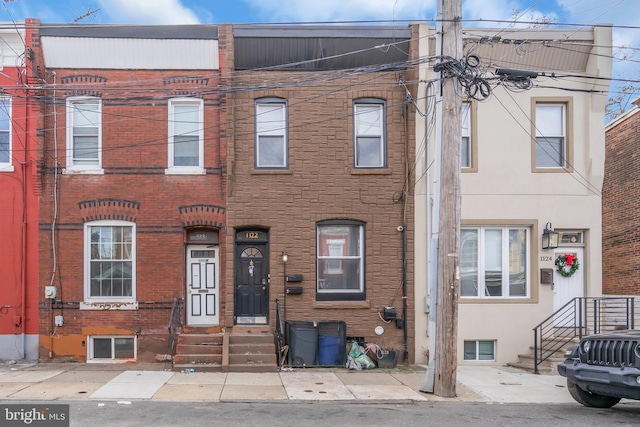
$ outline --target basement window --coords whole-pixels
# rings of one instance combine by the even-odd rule
[[[136,359],[136,338],[133,336],[93,336],[89,338],[88,356],[87,362],[113,362],[130,361]]]
[[[476,340],[474,341],[464,341],[464,361],[495,361],[495,341],[491,340]]]

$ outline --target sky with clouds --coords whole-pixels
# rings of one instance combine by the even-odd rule
[[[433,21],[436,16],[436,0],[187,0],[1,0],[0,21],[19,21],[28,17],[40,19],[44,23],[71,23],[90,12],[95,11],[77,22],[85,24],[210,24],[233,23],[280,23],[378,21],[405,23],[411,21]],[[521,21],[532,22],[547,19],[559,24],[582,24],[587,26],[599,23],[614,23],[614,55],[625,60],[614,62],[614,77],[640,80],[640,53],[633,49],[620,50],[616,47],[640,48],[640,0],[462,0],[463,20],[474,20],[463,25],[468,26],[507,26],[517,15]],[[528,26],[524,22],[518,26]]]

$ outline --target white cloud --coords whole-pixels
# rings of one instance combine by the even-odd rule
[[[166,24],[196,24],[201,23],[197,14],[192,10],[184,6],[180,0],[99,0],[101,12],[108,16],[109,21],[118,23],[153,24],[161,25]]]

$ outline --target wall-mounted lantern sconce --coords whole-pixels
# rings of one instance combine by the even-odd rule
[[[542,236],[542,249],[554,249],[558,247],[559,233],[555,231],[553,231],[552,226],[549,221],[545,226]]]
[[[283,263],[287,263],[288,261],[288,253],[285,251],[283,251],[282,254],[282,259]]]

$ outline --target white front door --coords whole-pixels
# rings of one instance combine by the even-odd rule
[[[554,281],[553,285],[554,299],[554,312],[560,309],[571,300],[575,298],[584,296],[584,277],[585,265],[583,256],[584,252],[583,248],[575,247],[560,248],[554,250],[554,260],[563,255],[567,254],[574,255],[579,263],[578,269],[569,277],[565,277],[557,271],[557,266],[554,265]],[[574,327],[574,317],[560,314],[555,317],[555,327]],[[570,267],[566,266],[565,271],[569,271]]]
[[[187,272],[186,295],[187,325],[194,326],[215,325],[219,324],[219,246],[215,245],[189,245],[187,248]]]

